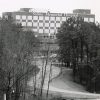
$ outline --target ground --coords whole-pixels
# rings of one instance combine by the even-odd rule
[[[51,86],[61,89],[72,91],[85,92],[87,92],[83,86],[78,84],[74,82],[72,74],[72,69],[64,68],[63,67],[62,74],[56,78],[53,79],[50,85]]]
[[[52,69],[52,80],[49,87],[49,93],[56,94],[57,96],[57,94],[62,96],[65,97],[72,97],[77,98],[75,97],[79,98],[100,98],[100,95],[96,94],[88,93],[83,86],[79,84],[74,82],[73,80],[72,73],[72,69],[64,68],[62,70],[62,74],[60,69],[59,67],[55,67],[53,64]],[[37,84],[38,89],[41,82],[41,76],[42,66],[41,68],[42,64],[42,61],[38,61],[37,64],[40,69],[40,71],[37,75]],[[50,67],[50,63],[48,63],[47,66],[47,70],[46,74],[45,83],[43,89],[46,90],[47,90],[48,86],[48,82],[49,78],[47,77],[49,77]],[[33,86],[33,76],[28,83],[28,84],[31,88],[32,90]],[[97,99],[93,99],[95,100]]]

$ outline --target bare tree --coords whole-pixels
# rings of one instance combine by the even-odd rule
[[[26,89],[22,89],[26,87],[27,83],[28,75],[34,72],[35,68],[36,68],[35,66],[31,66],[30,62],[30,58],[31,56],[38,46],[38,39],[36,39],[33,32],[29,31],[23,31],[21,25],[16,25],[11,18],[8,19],[2,19],[1,23],[0,24],[1,25],[0,30],[0,41],[2,41],[2,46],[3,44],[2,50],[0,47],[0,49],[2,52],[0,56],[1,61],[0,63],[0,67],[2,72],[5,72],[4,79],[6,80],[0,80],[4,84],[0,84],[0,88],[1,92],[3,90],[6,94],[6,98],[7,100],[11,100],[12,95],[13,93],[14,100],[18,100],[20,96],[20,94]]]

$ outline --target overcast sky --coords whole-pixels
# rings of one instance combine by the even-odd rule
[[[91,9],[91,13],[95,14],[96,16],[96,21],[99,21],[100,23],[100,0],[0,0],[0,14],[3,12],[12,11],[16,11],[20,9],[21,8],[31,8],[42,9],[51,10],[49,11],[56,13],[54,12],[65,13],[72,13],[73,9],[80,9],[78,8],[83,9]]]

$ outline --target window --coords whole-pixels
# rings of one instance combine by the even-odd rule
[[[35,23],[34,21],[33,26],[37,27],[35,26],[38,26],[38,23]]]
[[[43,33],[43,29],[39,29],[39,33]]]
[[[22,22],[22,26],[26,26],[26,22]]]
[[[84,21],[87,22],[88,22],[88,18],[84,18]]]
[[[43,16],[39,16],[39,20],[43,20]]]
[[[49,27],[49,23],[45,23],[45,27]]]
[[[50,17],[51,22],[52,21],[55,21],[55,17]]]
[[[28,20],[32,20],[32,16],[28,16]]]
[[[60,21],[60,17],[56,17],[56,21]]]
[[[20,20],[20,15],[16,15],[16,20]]]
[[[55,23],[50,23],[50,27],[55,27]]]
[[[57,28],[60,27],[60,23],[56,23],[56,26]]]
[[[66,21],[66,17],[62,17],[62,21]]]
[[[45,29],[45,33],[49,33],[49,29]]]
[[[33,18],[34,20],[38,20],[38,16],[34,16]]]
[[[26,20],[26,16],[24,14],[22,17],[22,20]]]
[[[50,29],[50,33],[54,33],[55,32],[54,29]]]
[[[46,18],[45,16],[45,20],[49,20],[49,19],[48,15]]]
[[[28,26],[32,26],[32,22],[28,22],[27,25]]]
[[[90,23],[91,22],[94,22],[94,18],[89,18]]]
[[[39,23],[40,28],[42,25],[43,27],[43,23]]]

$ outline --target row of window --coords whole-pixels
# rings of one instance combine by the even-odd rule
[[[52,33],[57,33],[57,29],[44,29],[46,30],[41,29],[37,30],[39,29],[33,29],[34,32],[43,33],[49,33],[54,34]]]
[[[96,20],[93,18],[84,18],[84,21],[89,22],[94,22]]]
[[[35,23],[33,22],[44,23],[60,23],[65,21],[51,21],[43,20],[45,21],[41,20],[20,20],[22,19],[16,21],[25,22],[31,22]]]
[[[34,29],[45,29],[43,30],[48,29],[55,29],[60,27],[31,27]]]
[[[23,16],[19,15],[16,15],[16,20],[20,20],[20,19],[24,20],[28,19],[26,20],[45,20],[49,21],[49,20],[53,21],[57,20],[55,21],[61,21],[59,20],[66,21],[66,17],[54,17],[44,16],[46,17],[42,16],[31,16],[21,15]]]
[[[58,23],[61,21],[66,21],[67,17],[54,17],[44,16],[46,17],[42,16],[31,16],[21,15],[23,16],[19,15],[16,15],[16,20],[21,20],[22,19],[24,21],[28,20],[29,21],[33,21],[37,22],[37,21],[41,22],[46,21],[44,22],[49,22],[49,21],[53,22],[57,21],[56,22],[58,21]],[[86,18],[85,16],[84,21],[90,22],[94,22],[94,18],[87,18],[89,17]]]
[[[31,26],[35,27],[39,27],[37,26],[42,27],[60,27],[61,24],[59,23],[55,23],[57,24],[53,23],[48,24],[50,23],[43,23],[45,24],[41,23],[35,23],[29,22],[25,23],[27,22],[22,22],[22,26],[28,26],[33,27]]]
[[[56,37],[54,36],[42,36],[45,38],[56,39]]]

